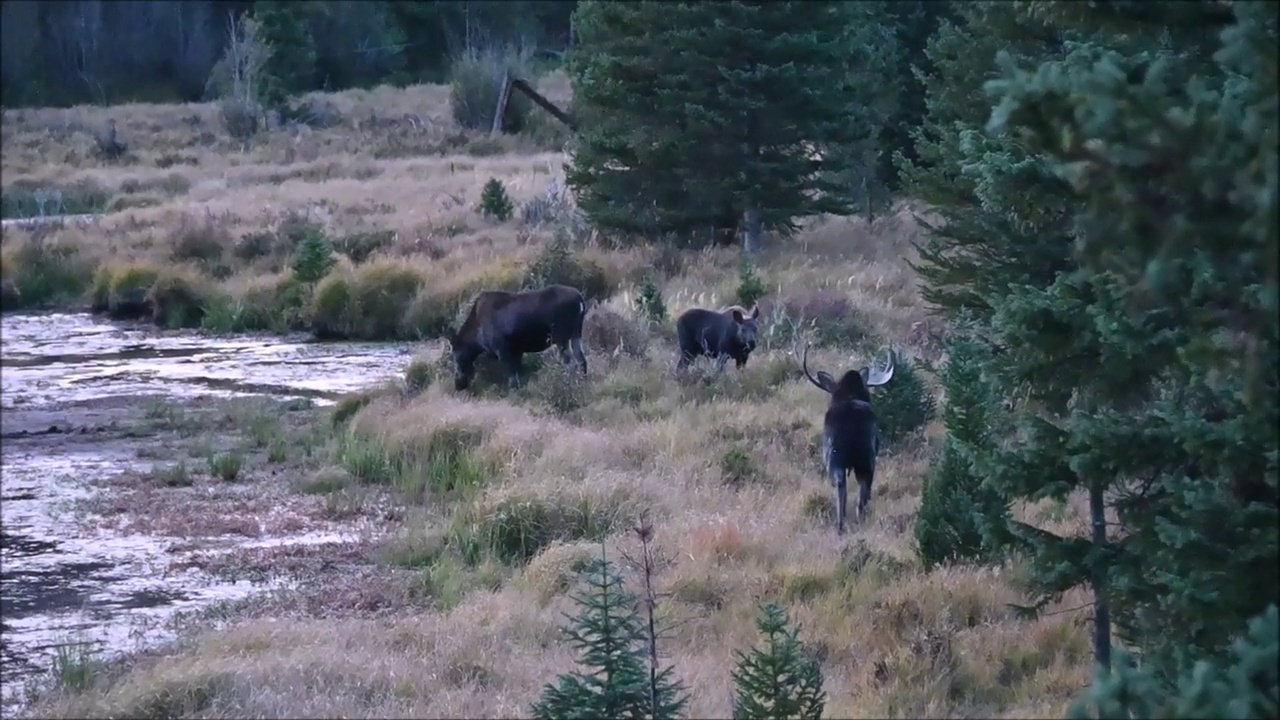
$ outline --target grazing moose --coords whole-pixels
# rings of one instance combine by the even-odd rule
[[[732,306],[720,312],[699,308],[690,309],[681,314],[676,323],[680,355],[676,370],[682,370],[699,355],[717,359],[717,370],[722,371],[729,358],[735,359],[737,369],[744,367],[757,342],[758,331],[756,322],[759,314],[758,305],[750,313],[738,306]]]
[[[892,377],[895,363],[893,351],[889,350],[887,363],[845,372],[838,382],[828,373],[819,370],[816,377],[810,373],[807,364],[808,347],[806,344],[802,365],[805,376],[816,386],[831,395],[824,419],[823,442],[823,459],[828,477],[837,491],[837,534],[844,535],[847,503],[847,476],[852,471],[859,486],[857,519],[860,523],[870,500],[879,446],[879,430],[868,387],[885,385]]]
[[[474,377],[476,360],[486,352],[500,361],[508,371],[508,386],[513,389],[519,386],[522,354],[542,352],[553,345],[557,346],[566,365],[576,364],[584,375],[587,371],[586,359],[582,347],[582,336],[586,307],[585,298],[579,290],[570,286],[552,284],[541,289],[521,292],[483,291],[478,294],[460,328],[448,337],[455,371],[455,390],[466,390]]]

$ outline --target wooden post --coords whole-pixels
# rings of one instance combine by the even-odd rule
[[[509,70],[504,76],[494,115],[491,133],[495,135],[501,133],[503,129],[503,120],[510,95],[512,80]]]

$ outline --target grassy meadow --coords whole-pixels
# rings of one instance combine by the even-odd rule
[[[381,493],[402,508],[378,548],[378,562],[404,570],[424,591],[390,611],[369,603],[338,614],[310,608],[237,616],[38,701],[41,716],[346,717],[508,717],[525,714],[542,686],[573,665],[572,651],[558,637],[575,571],[605,543],[611,558],[639,551],[630,529],[644,512],[656,528],[665,656],[692,691],[690,717],[728,717],[733,652],[757,641],[753,621],[759,601],[777,599],[787,607],[822,664],[831,717],[1057,717],[1089,680],[1091,659],[1084,596],[1072,594],[1038,620],[1020,620],[1008,605],[1025,601],[1019,566],[923,568],[914,553],[912,530],[924,474],[943,434],[937,419],[891,443],[882,459],[869,519],[839,540],[816,448],[826,396],[803,380],[794,349],[811,340],[810,364],[837,373],[891,341],[920,369],[940,360],[940,324],[922,303],[911,266],[923,208],[904,200],[876,219],[811,218],[793,239],[769,239],[759,263],[763,340],[745,370],[674,377],[673,317],[686,308],[736,303],[739,272],[735,250],[683,251],[651,245],[614,246],[577,219],[568,200],[548,198],[547,187],[562,174],[564,132],[540,118],[523,135],[497,137],[460,131],[450,118],[448,86],[417,86],[312,96],[328,122],[267,132],[245,147],[225,135],[214,104],[6,111],[2,125],[5,211],[35,202],[33,188],[59,188],[65,212],[105,212],[97,221],[3,229],[3,308],[77,307],[207,330],[305,330],[331,337],[432,341],[480,288],[516,287],[532,272],[574,278],[600,302],[586,321],[587,380],[563,373],[550,352],[526,386],[511,394],[492,381],[475,395],[453,393],[439,348],[428,344],[400,383],[384,383],[337,405],[320,460],[293,484],[308,493]],[[291,257],[308,233],[328,238],[339,258],[325,278],[307,284],[292,277]],[[1079,507],[1019,507],[1021,516],[1060,533],[1084,531]],[[481,189],[491,177],[502,181],[516,210],[502,223],[477,212]],[[93,133],[113,119],[128,152],[114,162],[97,158]],[[652,323],[636,307],[646,279],[661,289],[670,320]],[[540,83],[553,102],[568,100],[565,78],[553,74]]]

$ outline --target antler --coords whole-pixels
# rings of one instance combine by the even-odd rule
[[[807,353],[810,345],[806,342],[802,358],[802,368],[805,375],[812,384],[828,393],[832,393],[832,388],[814,377],[809,371],[807,367]],[[818,377],[823,377],[824,373],[819,370]]]
[[[886,349],[887,362],[883,363],[877,362],[868,370],[865,382],[866,386],[879,386],[888,383],[893,376],[896,363],[894,350],[891,347]]]

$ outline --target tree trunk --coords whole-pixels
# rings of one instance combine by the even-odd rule
[[[759,251],[762,231],[761,213],[757,206],[753,205],[744,212],[743,221],[743,249],[746,254],[753,255]]]
[[[1111,632],[1106,580],[1106,563],[1100,559],[1094,563],[1092,583],[1094,595],[1094,652],[1096,664],[1109,673],[1111,666]],[[1092,540],[1096,551],[1100,556],[1108,545],[1103,488],[1101,483],[1093,483],[1090,488],[1089,499],[1092,530]]]

